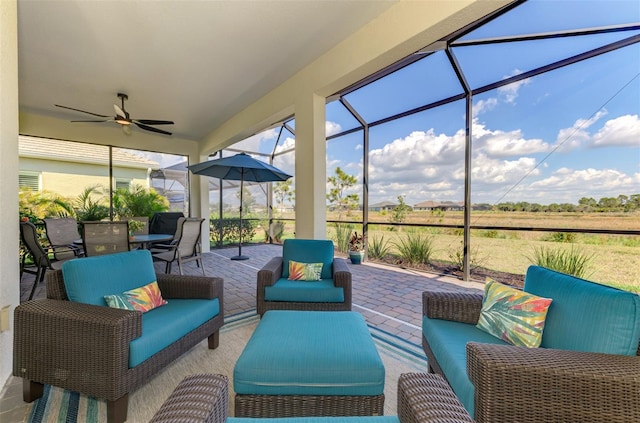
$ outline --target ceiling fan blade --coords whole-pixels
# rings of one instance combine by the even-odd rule
[[[122,127],[123,133],[126,135],[131,135],[132,131],[132,130],[130,125],[121,125]]]
[[[145,130],[162,134],[168,135],[172,135],[172,133],[170,132],[159,129],[149,126],[139,123],[134,121],[135,124],[140,128],[144,130]]]
[[[56,107],[58,107],[62,108],[76,111],[92,115],[106,118],[110,116],[104,115],[103,115],[87,111],[79,109],[61,105],[55,104]]]
[[[119,105],[114,104],[114,109],[117,117],[120,117],[126,120],[130,119],[129,118],[129,114],[118,106]]]
[[[134,119],[134,122],[146,125],[172,125],[175,123],[172,121],[164,120],[160,120],[140,119]]]
[[[102,123],[103,122],[107,122],[111,120],[109,119],[105,120],[75,120],[69,121],[73,123],[84,122],[98,122]]]

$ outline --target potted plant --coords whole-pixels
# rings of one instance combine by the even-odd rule
[[[128,227],[130,240],[134,238],[135,232],[139,231],[144,228],[145,224],[144,222],[136,220],[128,220]]]
[[[350,259],[353,264],[360,264],[364,256],[364,239],[363,235],[359,235],[356,230],[352,235],[349,240],[349,255]]]

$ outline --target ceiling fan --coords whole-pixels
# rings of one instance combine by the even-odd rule
[[[123,93],[118,93],[117,95],[121,100],[121,107],[114,103],[115,116],[112,117],[91,112],[66,106],[55,104],[56,107],[63,108],[89,114],[97,117],[108,118],[101,120],[73,120],[70,122],[115,122],[121,125],[126,134],[131,134],[131,125],[134,124],[141,129],[166,135],[171,135],[173,133],[163,130],[148,125],[171,125],[175,123],[173,121],[163,120],[141,119],[132,119],[126,110],[123,102],[128,99],[128,95]]]

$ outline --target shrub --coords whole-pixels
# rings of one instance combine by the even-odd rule
[[[349,252],[349,241],[353,231],[354,227],[352,224],[346,224],[338,222],[334,223],[336,248],[342,252]]]
[[[433,241],[433,237],[422,233],[412,232],[407,232],[405,235],[400,237],[398,241],[393,243],[402,259],[410,264],[425,264],[429,262],[434,250]]]
[[[210,219],[210,241],[216,244],[238,242],[240,238],[240,218],[223,218],[221,219]],[[244,219],[242,221],[242,238],[243,242],[251,241],[255,235],[255,222]],[[220,238],[220,232],[222,229],[222,238]]]
[[[368,257],[376,259],[383,259],[390,251],[391,245],[390,247],[389,241],[384,238],[384,236],[379,237],[373,237],[367,245],[368,249]]]
[[[456,267],[460,271],[464,270],[464,242],[460,241],[458,248],[453,248],[448,251],[448,255],[450,259]],[[469,261],[470,271],[479,267],[482,266],[483,262],[487,259],[487,256],[481,257],[479,253],[479,245],[474,248],[470,248],[470,254]]]
[[[556,248],[534,247],[533,256],[528,258],[533,264],[567,274],[582,278],[588,278],[593,272],[590,268],[594,258],[594,254],[587,254],[577,249],[572,245],[571,250]]]
[[[554,232],[549,235],[548,240],[554,242],[569,243],[573,243],[575,242],[577,238],[577,234],[572,232],[566,233],[568,232]]]

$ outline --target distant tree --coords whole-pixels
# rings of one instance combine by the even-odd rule
[[[276,183],[273,190],[275,195],[277,204],[280,206],[280,210],[282,211],[285,201],[292,202],[294,197],[294,192],[291,186],[292,184],[292,179],[288,179],[288,180]]]
[[[586,197],[582,197],[578,202],[578,204],[580,207],[582,211],[586,211],[587,212],[593,210],[597,208],[598,204],[595,199]]]
[[[406,204],[404,200],[405,196],[400,195],[396,198],[398,199],[398,204],[393,208],[389,217],[389,221],[393,223],[401,223],[405,222],[407,213],[412,210],[410,206]]]
[[[351,210],[357,208],[359,203],[359,198],[358,194],[346,194],[346,191],[357,183],[356,177],[345,172],[338,166],[335,171],[335,175],[328,177],[328,182],[331,187],[327,196],[330,205],[336,208],[339,214],[338,219],[342,218],[342,212],[346,212],[348,216]]]
[[[598,202],[598,206],[600,210],[604,212],[613,211],[617,208],[618,202],[619,201],[615,198],[611,197],[602,197]]]
[[[253,207],[256,203],[256,200],[252,193],[246,188],[248,187],[243,187],[242,196],[242,204],[241,204],[243,216],[251,213]],[[240,199],[240,190],[236,195],[237,198]]]

